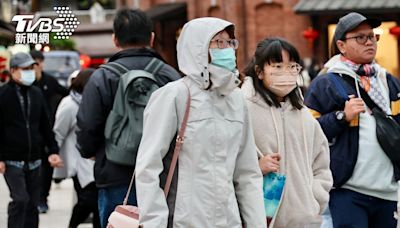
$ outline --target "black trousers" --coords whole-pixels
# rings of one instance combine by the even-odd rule
[[[100,221],[98,207],[98,196],[97,189],[94,182],[91,183],[83,188],[82,189],[80,185],[77,176],[74,176],[73,179],[74,187],[77,194],[78,200],[73,209],[69,224],[69,228],[77,228],[79,224],[83,223],[90,214],[93,213],[93,219],[92,223],[94,228],[100,228]]]
[[[393,216],[393,212],[397,211],[397,202],[382,199],[360,193],[348,189],[338,188],[330,191],[330,197],[329,206],[332,217],[333,225],[334,228],[346,227],[359,228],[363,228],[367,227],[372,228],[396,228],[397,222]]]
[[[40,189],[40,202],[43,203],[47,203],[47,198],[49,195],[50,190],[52,181],[53,171],[54,170],[53,168],[48,161],[48,157],[47,153],[42,153],[45,154],[42,158],[42,163],[40,169],[40,176],[41,180]]]
[[[8,228],[37,228],[39,223],[39,219],[37,207],[39,201],[40,185],[40,169],[28,170],[27,163],[23,169],[8,165],[6,167],[6,171],[4,174],[5,180],[8,186],[12,200],[8,206]]]

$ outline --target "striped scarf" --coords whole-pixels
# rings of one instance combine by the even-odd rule
[[[378,67],[374,61],[370,64],[357,64],[343,56],[341,56],[341,61],[348,67],[354,71],[357,75],[357,81],[361,82],[360,84],[362,88],[366,91],[372,100],[384,111],[388,114],[391,113],[390,109],[384,96],[383,97],[383,92],[379,86],[377,77]]]

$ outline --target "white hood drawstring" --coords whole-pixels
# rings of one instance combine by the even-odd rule
[[[281,154],[281,152],[282,152],[280,147],[281,143],[285,143],[280,140],[279,131],[278,126],[277,128],[277,123],[276,118],[274,112],[274,108],[270,107],[272,108],[270,109],[273,122],[276,134],[277,141],[277,145],[278,149],[277,153]]]
[[[304,149],[306,153],[305,152],[306,157],[307,167],[312,167],[312,161],[310,161],[309,153],[307,145],[306,130],[305,132],[304,120],[307,118],[302,115],[304,115],[303,112],[300,111],[300,117],[302,129],[302,133],[303,143]],[[309,172],[309,177],[312,177],[313,175],[312,169],[309,169],[310,173]],[[312,185],[312,179],[310,178],[308,178],[309,184]]]

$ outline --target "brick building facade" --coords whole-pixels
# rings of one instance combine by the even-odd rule
[[[238,50],[238,60],[239,68],[243,69],[254,53],[256,45],[259,41],[267,37],[279,36],[285,38],[295,45],[302,57],[311,57],[312,51],[307,41],[302,35],[302,31],[308,28],[311,24],[309,17],[295,14],[292,7],[297,4],[298,0],[225,0],[206,0],[202,1],[196,0],[177,1],[165,0],[119,0],[117,7],[125,6],[134,8],[138,7],[144,10],[151,10],[156,11],[156,8],[164,4],[185,6],[188,17],[184,21],[179,15],[173,15],[169,12],[162,12],[170,16],[169,22],[175,21],[172,29],[180,30],[175,25],[181,26],[187,21],[193,18],[210,16],[217,17],[233,22],[236,26],[236,34],[237,38],[240,42],[240,46]],[[156,32],[159,35],[164,33],[164,31],[171,31],[171,25],[162,20],[155,20]],[[163,46],[161,51],[166,59],[170,60],[175,65],[174,59],[170,57],[175,48]],[[170,37],[162,37],[162,43],[172,38]],[[160,22],[164,25],[162,29],[159,25]],[[175,44],[176,42],[168,42],[169,45]],[[174,16],[181,18],[174,20]]]
[[[188,20],[199,17],[212,16],[222,18],[232,22],[236,25],[236,35],[241,44],[238,50],[238,60],[239,68],[243,69],[253,54],[257,43],[264,38],[278,36],[283,37],[293,44],[299,51],[302,58],[313,58],[317,63],[322,64],[329,58],[329,44],[333,33],[332,26],[336,24],[339,18],[348,12],[355,11],[362,13],[368,17],[377,17],[388,24],[381,28],[383,38],[378,45],[378,51],[377,60],[395,74],[400,74],[400,60],[399,56],[400,50],[400,44],[398,38],[389,33],[389,26],[400,25],[400,1],[385,1],[365,0],[361,3],[356,0],[341,1],[335,0],[208,0],[202,1],[198,0],[118,0],[117,7],[124,6],[157,12],[159,7],[167,5],[180,7],[182,10],[180,16],[166,10],[157,14],[167,14],[167,19],[161,16],[159,20],[155,19],[156,33],[161,34],[159,50],[176,67],[175,47],[176,39],[176,32]],[[303,32],[309,28],[313,28],[319,35],[315,42],[311,42],[303,37]],[[390,57],[385,53],[390,52]]]
[[[222,18],[232,22],[236,25],[236,35],[240,43],[238,51],[238,61],[239,69],[243,69],[249,61],[255,50],[257,43],[267,37],[283,37],[293,44],[299,51],[302,58],[313,58],[319,64],[324,63],[329,57],[329,48],[335,25],[340,17],[349,12],[354,11],[362,13],[368,17],[376,17],[381,19],[385,22],[381,27],[381,39],[378,44],[377,61],[393,73],[400,74],[400,44],[397,37],[389,33],[389,29],[400,24],[400,0],[383,1],[365,0],[238,0],[109,0],[111,8],[104,8],[107,14],[105,22],[98,24],[91,23],[84,10],[79,10],[81,24],[72,37],[77,43],[77,49],[83,53],[95,58],[107,58],[117,51],[110,38],[112,31],[112,19],[117,9],[122,7],[143,9],[153,19],[156,36],[156,48],[169,63],[177,68],[176,51],[176,40],[183,25],[189,20],[200,17],[212,16]],[[313,43],[303,37],[303,32],[311,27],[319,34]],[[67,1],[63,0],[56,0],[57,4],[67,3],[74,11],[80,0]],[[92,39],[101,40],[101,46]]]

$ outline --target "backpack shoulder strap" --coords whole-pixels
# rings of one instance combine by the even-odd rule
[[[132,70],[130,74],[127,77],[123,78],[124,83],[123,81],[124,87],[125,89],[132,81],[137,79],[140,78],[145,78],[150,79],[156,83],[158,85],[155,74],[159,71],[164,64],[165,63],[156,58],[152,58],[143,70],[138,69],[136,70]]]
[[[129,71],[130,70],[123,65],[119,63],[115,62],[110,62],[105,64],[100,65],[100,67],[108,70],[112,72],[118,76],[120,77],[121,76]]]
[[[164,64],[164,62],[157,58],[152,58],[149,63],[148,63],[144,69],[146,71],[154,75],[158,73],[158,72],[162,67]]]
[[[120,77],[121,76],[131,70],[128,69],[128,68],[121,64],[117,62],[111,62],[104,64],[100,65],[100,67],[108,70]],[[164,64],[165,63],[157,58],[152,58],[146,66],[144,70],[152,74],[156,74],[162,67]]]

